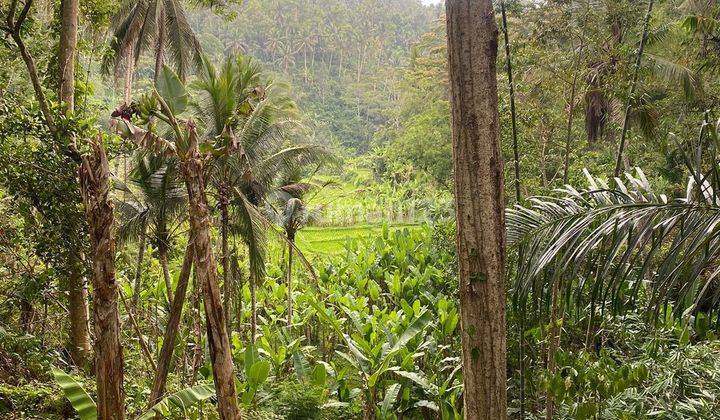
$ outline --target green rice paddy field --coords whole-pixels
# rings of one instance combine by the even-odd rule
[[[307,227],[299,232],[296,239],[298,247],[308,256],[330,256],[340,254],[344,252],[344,245],[349,241],[356,239],[361,239],[381,235],[383,226],[379,224],[377,225],[360,225],[337,227]],[[410,229],[418,229],[422,226],[419,224],[397,224],[390,226],[391,230],[407,228]]]

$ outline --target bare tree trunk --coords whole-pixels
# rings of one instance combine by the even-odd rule
[[[162,12],[158,18],[157,35],[155,64],[154,71],[153,81],[154,85],[156,85],[164,63],[164,55],[165,33],[165,23],[164,12]]]
[[[151,372],[153,372],[157,369],[149,349],[145,340],[142,334],[140,327],[137,322],[131,308],[128,304],[122,291],[119,287],[118,289],[120,300],[127,314],[134,331],[137,336],[138,340],[141,350],[142,354],[145,356],[147,363],[150,368]]]
[[[58,63],[60,71],[59,78],[59,99],[65,106],[66,112],[70,113],[74,112],[75,66],[75,60],[77,44],[79,0],[61,0],[61,19],[60,38],[58,56]]]
[[[288,327],[291,328],[292,327],[293,307],[292,284],[292,272],[293,254],[293,250],[294,236],[291,236],[287,239],[290,241],[290,245],[288,247],[288,257],[287,278],[288,300],[288,310],[287,319]]]
[[[203,176],[202,160],[199,153],[196,132],[192,122],[188,122],[190,147],[182,163],[182,169],[188,192],[191,235],[195,256],[195,268],[198,280],[202,286],[210,352],[218,403],[218,412],[222,420],[234,420],[240,418],[235,387],[234,367],[220,292],[217,282],[217,268],[213,254],[210,233],[210,220]]]
[[[461,328],[464,389],[464,418],[469,419],[486,419],[501,420],[506,418],[506,357],[504,267],[505,260],[504,235],[504,205],[503,164],[499,141],[496,68],[498,33],[491,0],[446,0],[449,65],[452,100],[452,122],[460,296],[461,310]]]
[[[32,327],[35,321],[36,311],[30,300],[21,297],[20,304],[20,325],[23,332],[27,334],[32,334]]]
[[[94,292],[93,309],[95,328],[95,351],[96,359],[95,366],[97,385],[97,407],[98,419],[104,420],[115,419],[124,419],[123,368],[122,348],[120,342],[120,327],[118,305],[118,286],[115,280],[115,268],[114,264],[115,250],[113,206],[110,196],[110,173],[106,154],[99,138],[92,145],[92,155],[84,157],[80,170],[80,183],[88,221],[93,265],[93,288]]]
[[[241,338],[243,335],[243,290],[244,286],[243,275],[242,271],[240,269],[239,264],[235,263],[233,266],[233,275],[235,278],[235,282],[234,282],[236,289],[235,293],[236,297],[236,309],[236,331]],[[237,256],[237,251],[235,247],[233,249],[233,255]]]
[[[650,0],[648,4],[648,9],[645,18],[642,36],[638,50],[632,79],[626,104],[620,142],[619,142],[614,176],[618,177],[621,169],[629,124],[629,118],[632,106],[632,100],[635,93],[640,67],[645,45],[648,35],[649,23],[653,8],[654,0]]]
[[[505,46],[506,64],[506,71],[508,79],[510,105],[512,129],[512,141],[514,160],[514,184],[516,202],[520,203],[521,197],[520,168],[519,161],[519,156],[517,132],[516,112],[515,103],[515,93],[512,69],[511,53],[509,37],[507,25],[507,20],[505,4],[504,0],[501,0],[500,4],[501,8],[502,22],[502,26]]]
[[[168,300],[169,305],[172,306],[173,300],[173,295],[172,282],[168,264],[168,252],[167,245],[161,243],[158,250],[159,258],[163,274],[164,283],[165,283]]]
[[[223,269],[223,284],[222,288],[223,296],[223,306],[227,321],[227,330],[231,332],[230,323],[230,305],[231,297],[230,278],[229,274],[230,268],[229,264],[228,243],[229,215],[228,208],[229,202],[227,185],[222,184],[219,188],[219,202],[221,214],[221,242],[222,252],[221,261]]]
[[[131,96],[133,77],[135,65],[134,56],[134,49],[131,45],[128,49],[126,56],[125,68],[124,87],[124,101],[126,105],[129,105],[131,101]]]
[[[189,244],[186,249],[173,302],[170,311],[169,319],[165,332],[159,358],[155,377],[149,401],[148,408],[157,403],[164,396],[166,383],[181,318],[184,303],[192,266],[193,256],[192,244]]]
[[[251,271],[249,276],[250,282],[251,306],[251,324],[250,328],[251,336],[251,341],[253,344],[255,343],[257,327],[257,311],[256,288],[256,281],[255,277]]]
[[[138,247],[138,252],[136,269],[133,287],[132,309],[136,309],[138,304],[141,286],[142,270],[146,245],[146,239],[147,235],[146,230],[146,225],[147,224],[143,223],[141,230]]]
[[[571,149],[572,129],[574,116],[576,89],[579,70],[577,68],[571,85],[571,90],[568,117],[564,157],[563,176],[563,183],[568,184],[569,168],[569,160]]]
[[[559,346],[560,334],[560,326],[558,325],[559,297],[559,280],[554,280],[552,288],[550,322],[550,329],[548,333],[547,354],[547,370],[550,375],[554,375],[556,370],[556,361],[555,356]],[[546,396],[546,420],[552,420],[554,412],[554,398],[549,390]]]
[[[82,267],[80,262],[76,261],[72,265],[64,286],[68,293],[69,327],[69,338],[70,354],[76,366],[83,368],[88,367],[89,358],[91,351],[91,345],[89,335],[89,315],[87,290],[84,284],[84,279],[82,275]]]
[[[194,385],[196,381],[197,373],[202,363],[203,354],[202,335],[202,314],[200,310],[200,301],[201,287],[198,283],[197,272],[193,270],[193,318],[193,332],[195,336],[195,343],[193,355],[190,381],[190,385]]]

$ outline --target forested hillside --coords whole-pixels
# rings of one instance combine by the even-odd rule
[[[190,24],[197,33],[206,53],[217,59],[238,52],[255,56],[275,73],[277,78],[293,84],[298,102],[317,131],[317,136],[330,143],[339,145],[354,153],[368,151],[375,130],[393,120],[393,112],[401,91],[400,81],[403,72],[410,62],[412,45],[440,18],[440,7],[422,6],[418,0],[365,1],[339,0],[325,1],[299,0],[293,1],[251,0],[225,10],[220,17],[210,11],[200,11],[191,15]]]

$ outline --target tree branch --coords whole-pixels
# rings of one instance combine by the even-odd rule
[[[40,104],[40,108],[46,123],[53,136],[58,139],[58,130],[46,98],[42,89],[35,62],[31,54],[25,45],[20,34],[20,30],[27,16],[32,5],[33,0],[27,0],[23,7],[17,20],[14,23],[14,17],[17,6],[17,0],[12,0],[7,18],[7,25],[11,31],[10,34],[17,46],[28,71],[36,98]]]

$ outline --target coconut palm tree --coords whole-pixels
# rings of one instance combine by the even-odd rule
[[[130,175],[128,184],[115,180],[115,188],[121,193],[116,201],[116,207],[119,217],[118,240],[122,243],[138,238],[138,259],[134,282],[133,304],[136,305],[139,296],[141,275],[146,240],[149,239],[156,251],[162,270],[168,297],[168,301],[172,301],[172,286],[168,263],[168,256],[173,238],[186,218],[187,210],[187,195],[179,175],[178,160],[147,153],[139,153],[136,164]]]
[[[157,81],[167,56],[181,80],[185,79],[193,67],[199,65],[201,60],[201,46],[188,21],[182,2],[175,0],[125,0],[111,20],[110,28],[112,37],[109,47],[109,54],[104,57],[102,65],[103,73],[108,74],[112,68],[117,76],[125,65],[125,103],[129,102],[130,90],[134,68],[142,53],[147,50],[155,51],[154,83]]]
[[[257,283],[264,278],[265,232],[269,225],[262,211],[269,193],[281,186],[279,182],[298,168],[327,161],[331,155],[323,146],[312,144],[293,144],[293,140],[300,132],[297,107],[287,94],[287,86],[262,78],[260,65],[248,57],[239,56],[227,59],[218,70],[207,58],[203,62],[203,70],[195,86],[201,99],[195,105],[195,113],[204,128],[204,136],[216,152],[209,172],[209,182],[215,187],[221,218],[222,261],[225,285],[225,306],[229,308],[229,260],[227,242],[229,234],[239,234],[248,248],[252,307],[251,333],[254,340],[256,330],[256,313],[255,290]]]

